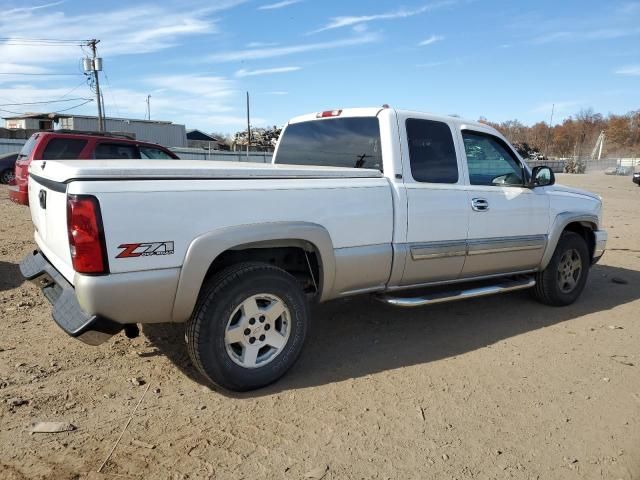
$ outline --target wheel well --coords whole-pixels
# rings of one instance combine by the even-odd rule
[[[218,272],[236,263],[251,261],[268,263],[286,271],[295,277],[300,283],[305,293],[314,296],[320,293],[322,287],[321,282],[321,265],[320,256],[315,246],[308,242],[302,241],[281,242],[277,241],[267,241],[238,246],[223,252],[212,262],[205,277],[205,281]]]
[[[585,222],[574,222],[569,224],[565,227],[564,231],[570,231],[578,234],[583,237],[587,245],[589,250],[590,258],[593,258],[594,253],[595,249],[595,241],[594,228],[595,228],[592,224]]]

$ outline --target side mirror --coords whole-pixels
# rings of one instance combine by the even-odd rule
[[[533,168],[530,182],[529,183],[529,188],[531,188],[554,185],[555,181],[555,176],[553,172],[549,167],[545,166],[537,166]]]

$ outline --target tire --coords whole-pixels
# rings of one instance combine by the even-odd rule
[[[10,184],[10,183],[14,178],[14,171],[11,169],[6,169],[0,172],[0,183],[3,184]]]
[[[293,276],[281,269],[265,263],[246,262],[230,266],[217,274],[203,286],[198,302],[186,329],[186,340],[189,354],[194,365],[210,382],[231,391],[246,391],[263,387],[277,380],[291,368],[301,352],[308,328],[309,308],[302,287]]]
[[[584,238],[575,232],[566,231],[561,235],[552,258],[545,270],[536,274],[536,285],[531,291],[534,298],[544,304],[554,306],[565,306],[574,303],[582,292],[586,283],[590,266],[589,250]],[[572,267],[577,269],[579,265],[580,272],[571,271]]]

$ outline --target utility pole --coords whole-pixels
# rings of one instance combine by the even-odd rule
[[[147,107],[147,118],[149,121],[151,116],[150,107],[150,101],[151,95],[147,95],[147,101],[146,99]]]
[[[246,153],[247,157],[247,161],[249,161],[249,154],[251,142],[250,116],[249,92],[247,90],[246,95],[247,119],[247,148]]]
[[[101,68],[101,62],[97,58],[97,44],[101,40],[92,39],[88,43],[92,51],[92,71],[94,78],[96,89],[96,97],[98,109],[98,131],[104,131],[104,121],[102,103],[102,98],[100,93],[99,80],[99,71]]]

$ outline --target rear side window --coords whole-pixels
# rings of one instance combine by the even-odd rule
[[[457,159],[451,130],[447,124],[439,121],[416,119],[406,119],[406,126],[409,148],[409,153],[412,176],[417,182],[440,183],[457,183],[459,176]]]
[[[168,153],[162,150],[156,148],[148,147],[142,147],[141,145],[140,149],[141,159],[174,159]]]
[[[83,149],[88,144],[86,140],[66,138],[53,138],[48,142],[42,155],[42,160],[54,160],[77,159]]]
[[[139,158],[137,147],[134,145],[114,143],[99,143],[95,149],[94,157],[97,159],[135,159]]]
[[[278,150],[275,163],[286,164],[309,165],[375,169],[382,170],[382,158],[380,148],[380,135],[378,119],[374,117],[352,117],[302,122],[288,125],[284,131]]]

